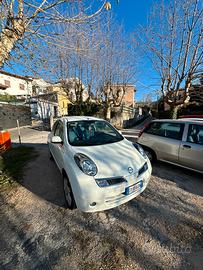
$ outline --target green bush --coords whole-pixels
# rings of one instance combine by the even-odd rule
[[[6,102],[10,102],[15,101],[18,99],[16,97],[8,94],[0,94],[0,101]]]

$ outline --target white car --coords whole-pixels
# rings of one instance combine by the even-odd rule
[[[92,212],[104,210],[112,208],[131,200],[144,191],[150,179],[152,168],[149,160],[142,148],[138,144],[134,144],[126,139],[110,124],[106,121],[97,118],[73,116],[71,117],[64,117],[56,121],[51,132],[48,137],[48,145],[50,153],[50,157],[54,159],[63,177],[64,193],[68,209],[72,209],[77,208],[85,212]]]

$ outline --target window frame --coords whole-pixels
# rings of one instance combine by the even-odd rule
[[[23,83],[19,83],[19,86],[20,90],[25,91],[25,85]]]
[[[4,79],[4,82],[5,86],[10,87],[11,87],[11,83],[10,80],[6,79]]]

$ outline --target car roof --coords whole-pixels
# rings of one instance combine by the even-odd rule
[[[60,119],[65,122],[81,121],[86,121],[95,120],[100,121],[98,120],[103,121],[105,120],[99,118],[88,116],[64,116],[66,117],[61,117]]]
[[[183,118],[179,119],[157,119],[156,121],[156,119],[151,122],[164,122],[179,123],[186,123],[203,124],[203,119],[201,118]]]

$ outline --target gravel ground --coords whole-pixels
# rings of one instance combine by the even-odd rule
[[[133,200],[121,206],[108,211],[96,213],[83,213],[78,210],[72,211],[63,208],[64,202],[61,177],[55,164],[49,160],[46,145],[38,147],[39,155],[37,159],[29,164],[26,169],[24,179],[20,186],[8,193],[0,194],[0,269],[46,269],[91,270],[114,269],[118,270],[127,269],[185,269],[189,270],[199,269],[203,270],[203,176],[199,174],[161,163],[154,164],[153,173],[150,183],[144,193]]]

